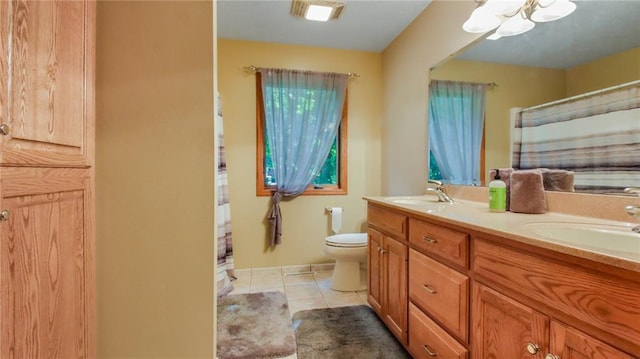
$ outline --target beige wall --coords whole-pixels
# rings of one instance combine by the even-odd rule
[[[213,354],[213,265],[214,261],[213,154],[213,31],[212,3],[208,2],[98,2],[97,75],[97,197],[98,353],[100,358],[211,358]]]
[[[416,20],[391,43],[383,53],[383,84],[384,114],[382,122],[382,194],[396,195],[423,194],[427,175],[427,109],[429,69],[476,39],[481,35],[465,33],[462,26],[476,5],[473,1],[434,0]]]
[[[510,109],[514,107],[528,107],[555,100],[565,97],[565,71],[549,69],[479,62],[455,60],[451,60],[435,68],[431,73],[431,79],[489,83],[494,81],[498,86],[487,91],[486,96],[485,151],[486,175],[491,168],[510,167]]]
[[[636,80],[640,80],[640,47],[616,54],[576,67],[567,70],[567,96],[572,96]]]
[[[324,238],[331,234],[329,218],[324,211],[325,207],[341,206],[344,210],[342,233],[365,231],[366,205],[362,195],[380,195],[380,123],[382,100],[381,67],[381,55],[377,53],[254,42],[218,39],[218,82],[225,124],[225,137],[232,217],[234,256],[236,268],[262,267],[331,262],[323,253]],[[281,203],[283,218],[283,243],[272,250],[267,247],[265,217],[270,205],[270,197],[257,197],[255,193],[256,183],[256,142],[255,75],[247,73],[242,68],[249,65],[319,71],[358,73],[361,77],[349,82],[348,145],[348,195],[336,196],[303,196]]]

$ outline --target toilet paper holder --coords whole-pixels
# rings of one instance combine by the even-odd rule
[[[337,208],[335,207],[326,207],[325,209],[325,213],[333,213],[333,208]],[[336,207],[339,208],[343,208],[341,207]],[[342,211],[344,212],[344,208]]]

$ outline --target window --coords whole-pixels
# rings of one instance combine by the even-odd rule
[[[348,110],[347,96],[345,96],[340,126],[328,156],[312,185],[307,188],[303,195],[326,195],[347,194],[347,116]],[[257,175],[256,186],[256,195],[261,196],[269,196],[273,194],[277,181],[274,174],[270,148],[265,128],[265,111],[262,90],[262,77],[260,73],[256,73],[257,135],[257,147],[256,170]]]
[[[445,183],[464,185],[480,185],[484,179],[484,124],[486,88],[488,84],[432,80],[429,87],[429,179],[440,179]]]

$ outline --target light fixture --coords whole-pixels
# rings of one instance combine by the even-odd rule
[[[467,21],[463,25],[463,29],[468,32],[477,33],[484,33],[492,30],[498,28],[488,39],[495,40],[505,36],[512,36],[521,34],[534,28],[536,22],[547,22],[556,20],[571,14],[576,8],[576,4],[568,0],[474,0],[480,4],[473,12]]]
[[[318,0],[293,0],[291,8],[291,14],[298,17],[303,17],[308,20],[317,21],[327,21],[331,19],[337,19],[341,14],[346,4],[342,2]]]

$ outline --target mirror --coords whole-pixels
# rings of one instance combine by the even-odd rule
[[[482,39],[444,60],[430,72],[431,79],[488,83],[497,83],[496,87],[487,90],[485,122],[485,180],[491,168],[510,167],[510,109],[514,107],[525,108],[558,100],[640,79],[640,21],[640,1],[576,1],[577,7],[574,13],[565,18],[556,21],[536,24],[534,29],[524,34],[495,40]],[[628,183],[627,186],[640,186],[640,183]]]

